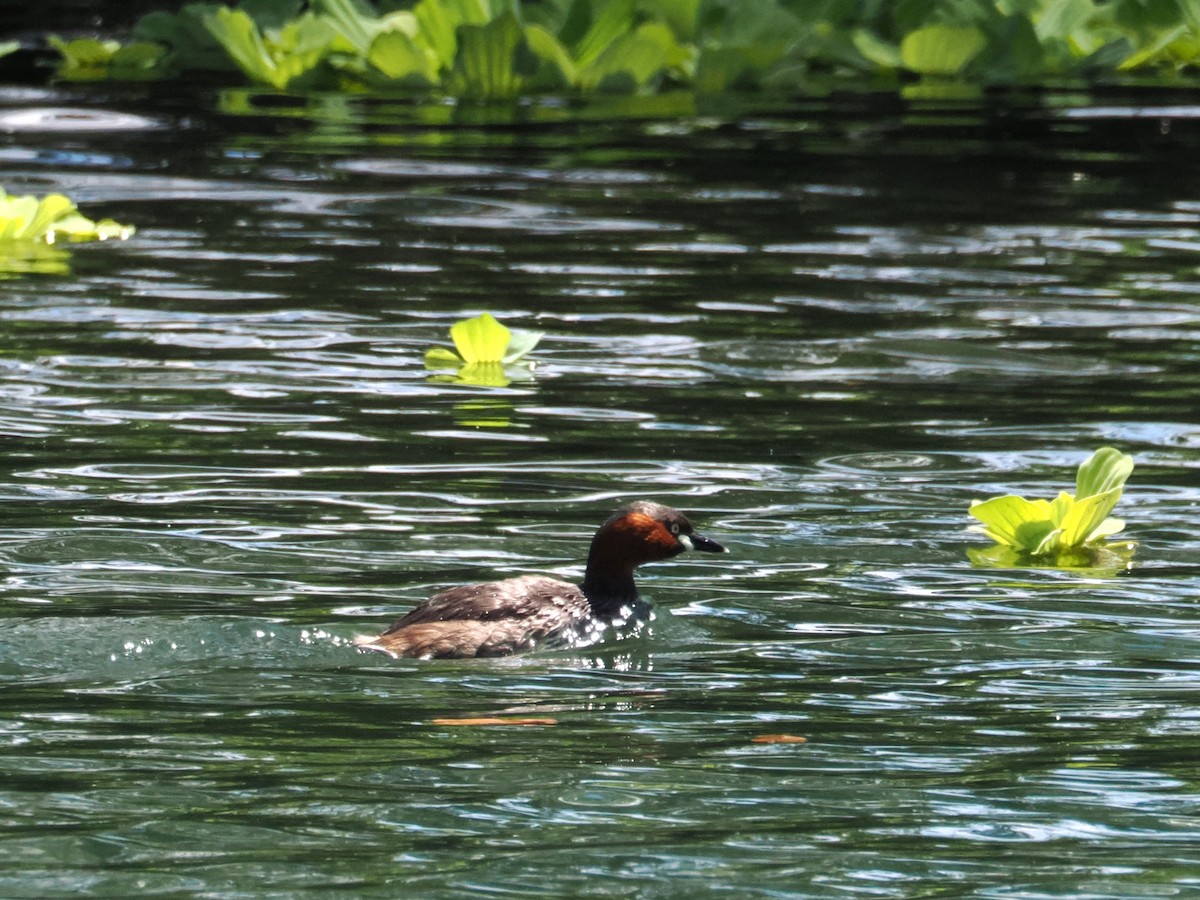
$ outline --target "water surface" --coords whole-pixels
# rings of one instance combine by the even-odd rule
[[[0,675],[3,679],[0,895],[92,895],[633,896],[1089,897],[1189,896],[1200,878],[1198,552],[1193,523],[1200,505],[1200,188],[1189,173],[1200,149],[1195,98],[1177,93],[1050,94],[971,108],[918,108],[868,96],[765,106],[647,101],[645,108],[530,106],[512,112],[372,100],[100,87],[0,93],[0,177],[9,192],[65,190],[88,211],[139,225],[129,243],[64,249],[53,272],[0,279],[0,497]],[[399,662],[352,646],[442,585],[530,571],[578,578],[590,534],[617,504],[640,496],[676,504],[732,552],[647,567],[641,583],[659,611],[648,636],[594,648],[497,661]],[[975,496],[1069,490],[1077,463],[1105,443],[1135,454],[1138,465],[1120,509],[1138,546],[1131,569],[980,569],[969,561],[966,507]],[[454,321],[485,309],[512,325],[546,331],[533,369],[496,388],[432,376],[421,359]],[[551,720],[556,724],[485,727],[446,723],[464,716]]]

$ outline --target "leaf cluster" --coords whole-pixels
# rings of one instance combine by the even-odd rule
[[[449,330],[456,352],[445,348],[431,348],[425,355],[425,365],[430,369],[457,368],[457,380],[487,386],[504,386],[510,382],[503,368],[521,361],[534,348],[544,335],[540,332],[518,329],[509,329],[487,312],[478,316],[457,322]]]
[[[1193,0],[845,0],[410,0],[387,13],[360,0],[245,0],[236,7],[194,2],[176,13],[153,12],[133,29],[137,43],[124,47],[100,41],[56,41],[67,77],[134,77],[194,70],[239,71],[254,82],[284,90],[314,86],[354,89],[404,88],[486,100],[546,91],[648,93],[681,85],[703,93],[739,89],[800,90],[811,77],[885,78],[926,91],[948,86],[1006,84],[1154,69],[1167,72],[1200,67],[1200,9]]]
[[[956,81],[980,84],[1007,84],[1067,77],[1086,77],[1150,68],[1171,71],[1200,66],[1200,9],[1190,0],[944,0],[933,3],[902,2],[894,5],[890,16],[870,26],[853,28],[852,40],[857,52],[878,70],[904,71],[931,81]]]
[[[170,48],[166,63],[175,70],[236,68],[252,81],[279,89],[314,86],[356,88],[404,88],[439,91],[458,97],[491,100],[544,90],[650,92],[666,79],[685,80],[694,52],[668,23],[688,18],[680,11],[697,0],[579,0],[539,3],[516,0],[422,0],[403,9],[382,13],[358,0],[312,0],[305,8],[289,0],[248,0],[236,7],[194,2],[176,14],[154,13],[137,23],[135,36]]]
[[[125,239],[134,232],[133,227],[122,225],[110,219],[94,221],[80,214],[71,200],[62,194],[50,194],[40,198],[31,195],[11,196],[0,189],[0,245],[14,242],[52,244],[61,239],[78,242],[96,240]]]
[[[1052,501],[1009,495],[971,503],[969,513],[983,524],[971,527],[1002,545],[1032,557],[1056,557],[1099,545],[1104,539],[1122,531],[1125,522],[1108,516],[1122,495],[1123,486],[1133,469],[1133,458],[1109,446],[1098,450],[1078,467],[1075,495],[1063,491]]]

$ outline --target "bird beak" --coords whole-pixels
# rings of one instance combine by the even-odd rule
[[[713,540],[698,534],[693,533],[692,535],[679,535],[679,541],[686,549],[706,552],[721,553],[728,552],[724,546]]]

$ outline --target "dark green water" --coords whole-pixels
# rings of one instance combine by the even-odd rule
[[[1200,106],[1192,93],[1049,95],[986,109],[918,109],[856,96],[768,109],[679,110],[667,99],[626,118],[604,109],[463,110],[341,98],[125,92],[102,88],[0,91],[0,183],[11,192],[65,190],[86,210],[140,226],[127,244],[72,248],[56,262],[72,271],[0,280],[0,564],[0,896],[612,896],[1105,898],[1195,896],[1200,889],[1200,303]],[[617,504],[641,496],[674,503],[732,551],[727,558],[686,557],[645,570],[642,585],[659,610],[650,635],[588,651],[489,661],[413,663],[360,652],[351,645],[443,585],[525,571],[577,576],[591,531]],[[1075,465],[1105,443],[1135,454],[1138,466],[1119,508],[1139,549],[1129,571],[978,569],[966,557],[969,500],[1005,491],[1047,496],[1071,486]],[[546,331],[533,376],[496,389],[431,379],[421,359],[456,320],[487,309],[509,324]],[[463,727],[437,721],[461,716],[552,718],[553,726]],[[804,745],[753,741],[777,733],[807,737]]]

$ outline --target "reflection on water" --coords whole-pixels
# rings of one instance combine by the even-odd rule
[[[158,97],[137,85],[129,98],[15,95],[0,122],[6,190],[58,190],[140,229],[122,246],[72,247],[62,266],[0,282],[0,433],[5,439],[0,668],[5,687],[0,895],[166,893],[288,896],[311,889],[366,895],[678,895],[693,888],[749,895],[1120,897],[1187,891],[1196,874],[1197,594],[1197,274],[1200,204],[1177,174],[1200,150],[1193,111],[1169,98],[1149,117],[1120,99],[1057,95],[1005,108],[922,112],[851,98],[762,110],[696,110],[680,98],[651,98],[639,116],[615,119],[606,107],[467,110],[340,97]],[[443,585],[533,571],[579,578],[592,531],[617,504],[640,496],[681,506],[732,553],[646,567],[641,584],[659,609],[650,634],[631,643],[479,663],[391,661],[352,645]],[[1132,566],[1076,571],[977,568],[967,556],[970,499],[998,493],[1042,494],[1101,444],[1133,452],[1139,464],[1119,509],[1138,548]],[[530,377],[484,386],[427,371],[422,357],[454,321],[486,308],[508,324],[546,331]],[[461,727],[437,721],[471,716],[553,719],[540,727]],[[785,733],[807,743],[755,743]]]

